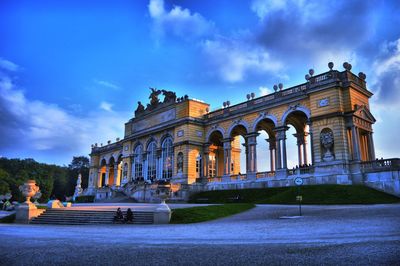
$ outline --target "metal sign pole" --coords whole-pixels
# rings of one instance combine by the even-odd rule
[[[300,190],[300,186],[298,186],[298,191],[299,201],[298,199],[299,205],[299,216],[302,216],[301,203],[302,199],[301,198]]]
[[[296,199],[299,203],[299,216],[303,216],[302,215],[301,205],[302,197],[300,193],[300,187],[303,183],[303,179],[300,177],[296,177],[298,178],[295,178],[294,182],[297,187],[297,194]]]

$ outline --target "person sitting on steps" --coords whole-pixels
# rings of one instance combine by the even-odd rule
[[[120,208],[118,208],[116,212],[116,215],[114,217],[113,222],[123,222],[124,218],[123,219],[123,214]]]
[[[125,222],[128,223],[132,223],[133,221],[133,213],[131,209],[129,207],[126,213]]]

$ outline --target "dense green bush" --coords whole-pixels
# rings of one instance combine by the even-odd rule
[[[93,203],[94,201],[94,196],[79,196],[75,198],[75,203]]]
[[[300,191],[303,204],[368,204],[391,203],[400,202],[400,198],[362,185],[310,185],[308,186],[301,186]],[[296,197],[298,194],[298,187],[279,187],[277,188],[249,189],[237,190],[204,191],[191,196],[189,202],[198,203],[232,203],[230,202],[243,203],[274,204],[297,204]]]

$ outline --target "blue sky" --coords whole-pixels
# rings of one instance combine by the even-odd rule
[[[264,1],[260,0],[248,1],[164,1],[160,0],[140,1],[25,1],[2,0],[0,6],[0,156],[25,158],[30,157],[42,162],[68,164],[73,155],[89,154],[91,143],[106,143],[108,139],[123,137],[123,124],[132,117],[137,101],[148,102],[149,86],[176,91],[178,95],[187,94],[191,97],[204,100],[216,109],[226,100],[236,103],[245,100],[246,93],[255,92],[257,96],[271,91],[272,85],[281,82],[287,87],[302,83],[309,68],[314,68],[317,73],[326,71],[328,62],[332,60],[340,71],[344,60],[352,63],[354,72],[366,72],[369,89],[375,94],[371,101],[371,109],[378,121],[374,126],[377,157],[399,157],[400,144],[398,138],[400,115],[398,110],[400,106],[400,1]]]

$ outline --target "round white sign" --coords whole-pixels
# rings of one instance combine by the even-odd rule
[[[298,186],[302,185],[303,183],[303,179],[300,177],[298,177],[294,179],[294,183]]]

